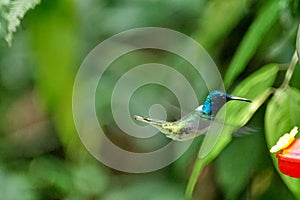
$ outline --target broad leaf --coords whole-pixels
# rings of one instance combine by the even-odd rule
[[[76,35],[77,31],[74,25],[73,7],[74,3],[73,1],[53,1],[59,9],[48,12],[45,11],[47,5],[43,4],[40,6],[46,6],[44,7],[33,14],[28,28],[34,50],[36,51],[36,55],[39,59],[36,67],[36,73],[37,79],[36,84],[36,88],[43,102],[47,107],[52,116],[61,142],[68,156],[73,158],[78,157],[78,152],[84,152],[84,150],[76,133],[72,115],[72,91],[75,75],[74,66],[79,66],[76,59],[78,47]],[[37,16],[43,16],[42,19]],[[62,12],[64,17],[61,17]]]
[[[208,50],[212,49],[218,42],[227,36],[232,29],[236,26],[246,13],[246,10],[251,0],[242,1],[238,0],[229,0],[225,1],[221,0],[215,0],[213,1],[208,1],[204,11],[203,10],[203,15],[200,22],[199,27],[195,35],[196,40],[200,42],[203,47]],[[223,19],[226,14],[226,20]]]
[[[229,65],[224,81],[225,86],[228,88],[234,81],[237,76],[243,71],[250,60],[253,56],[266,35],[268,31],[275,22],[279,15],[279,12],[285,2],[279,1],[275,1],[271,0],[261,9],[257,17],[251,25],[246,34],[242,40],[236,52]]]
[[[233,93],[234,95],[244,97],[253,100],[252,104],[247,104],[244,102],[230,102],[225,108],[227,109],[222,109],[217,116],[218,119],[223,118],[226,110],[226,117],[225,123],[233,125],[237,127],[241,127],[245,125],[250,119],[260,106],[263,104],[270,94],[272,90],[270,88],[275,80],[278,70],[278,65],[274,64],[270,64],[265,66],[261,69],[256,72],[246,79],[235,89]],[[221,152],[228,144],[231,140],[231,136],[234,130],[233,126],[228,126],[220,127],[219,123],[214,123],[208,132],[204,140],[199,152],[199,157],[196,162],[191,176],[187,188],[186,195],[191,198],[194,187],[199,176],[204,167],[219,155]],[[223,128],[220,132],[219,128]]]
[[[260,138],[261,134],[255,134],[244,137],[234,138],[232,142],[227,146],[214,163],[214,165],[216,176],[216,180],[220,188],[223,192],[225,199],[237,199],[244,192],[247,185],[251,180],[250,180],[253,176],[253,169],[257,165],[257,161],[261,153],[262,148],[258,148],[263,144]]]
[[[246,79],[233,91],[233,95],[247,98],[251,100],[255,100],[257,97],[266,92],[272,85],[275,80],[278,70],[277,64],[270,64],[265,66],[252,75]],[[240,102],[230,102],[226,104],[226,119],[219,119],[219,121],[224,121],[228,124],[238,127],[244,126],[254,113],[258,109],[257,104],[262,104],[264,100],[263,98],[252,102],[251,104]],[[208,133],[204,140],[199,153],[200,158],[205,157],[211,150],[214,146],[218,139],[220,135],[224,136],[221,131],[217,131],[212,129],[208,131]],[[221,111],[218,117],[224,118],[225,116]],[[224,127],[227,129],[231,129],[231,132],[234,131],[234,127]],[[227,137],[231,138],[231,134]]]
[[[286,89],[278,89],[272,98],[267,107],[265,115],[265,129],[266,139],[269,149],[276,144],[277,140],[283,135],[291,130],[295,126],[300,126],[300,120],[299,116],[300,110],[300,90],[293,88],[288,88]],[[280,171],[279,173],[288,187],[299,200],[300,198],[300,179],[292,178],[283,174]],[[277,160],[275,154],[271,155],[275,166],[278,171]]]

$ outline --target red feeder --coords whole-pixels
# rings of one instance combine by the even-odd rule
[[[289,146],[281,151],[282,152],[277,153],[276,157],[278,158],[278,164],[279,170],[283,173],[292,177],[299,178],[300,178],[300,137],[299,139],[295,139]]]

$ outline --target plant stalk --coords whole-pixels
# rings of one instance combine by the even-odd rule
[[[294,53],[291,61],[289,65],[286,73],[285,76],[284,80],[281,86],[281,88],[285,88],[288,87],[290,81],[294,71],[296,65],[298,61],[298,57],[297,52],[296,50],[295,53]]]

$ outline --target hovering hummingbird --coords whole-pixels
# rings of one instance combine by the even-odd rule
[[[153,119],[146,117],[137,116],[137,115],[134,116],[135,120],[141,121],[147,123],[156,128],[161,132],[166,135],[166,137],[173,139],[173,140],[182,141],[191,139],[205,133],[208,129],[213,121],[217,113],[225,103],[232,100],[236,100],[248,102],[251,102],[251,100],[239,97],[236,97],[221,91],[212,91],[206,98],[205,102],[193,111],[182,118],[176,121],[172,122],[161,120]]]

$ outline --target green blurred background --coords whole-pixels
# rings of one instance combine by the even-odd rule
[[[252,23],[268,8],[271,1],[245,0],[189,0],[185,1],[177,0],[164,1],[152,0],[126,0],[122,1],[110,0],[42,0],[40,4],[26,14],[14,36],[11,48],[3,38],[0,43],[0,199],[96,199],[119,200],[143,199],[147,200],[184,199],[185,189],[203,137],[197,138],[187,152],[178,160],[169,166],[155,172],[143,174],[128,174],[108,168],[89,155],[80,141],[75,128],[72,115],[72,88],[76,73],[81,63],[90,51],[103,40],[122,31],[133,28],[149,26],[169,28],[183,33],[197,40],[209,53],[216,63],[224,78],[231,60]],[[204,169],[195,188],[194,199],[291,199],[295,198],[281,179],[273,165],[264,136],[264,122],[265,104],[255,114],[250,123],[252,127],[257,127],[259,133],[249,136],[235,138],[215,160]],[[292,1],[279,1],[275,16],[264,16],[272,18],[266,26],[263,36],[258,30],[257,35],[261,39],[242,72],[226,89],[230,92],[246,77],[268,63],[285,63],[289,62],[295,49],[296,34],[300,15],[298,0]],[[178,62],[176,56],[160,52],[146,50],[121,59],[109,70],[101,88],[97,92],[104,101],[97,106],[98,116],[106,132],[116,144],[125,148],[143,151],[147,149],[126,137],[117,129],[112,117],[109,99],[114,85],[120,76],[134,65],[150,62],[156,62],[172,65]],[[141,113],[146,113],[152,103],[164,103],[168,101],[174,105],[178,105],[174,97],[163,88],[156,86],[149,87],[135,94],[136,99],[131,106]],[[187,63],[181,62],[181,66],[173,66],[187,76],[195,90],[204,92],[197,95],[200,104],[208,91],[203,91],[203,84],[199,84],[198,77],[192,69],[184,70]],[[293,87],[300,88],[300,70],[297,66],[291,83]],[[150,142],[149,146],[161,146],[169,140],[162,136]],[[279,73],[274,85],[282,83],[283,74]],[[168,113],[168,118],[173,119],[174,115]]]

